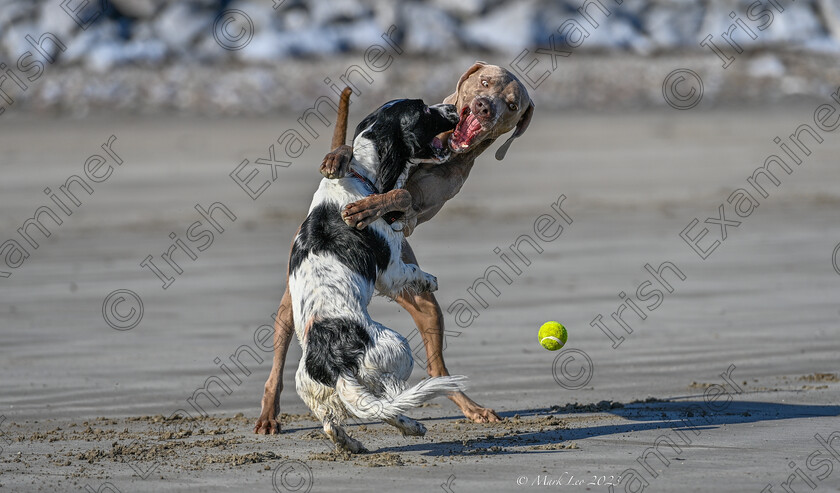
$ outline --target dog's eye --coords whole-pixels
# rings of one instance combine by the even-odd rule
[[[424,109],[424,113],[429,114],[430,114],[430,108],[427,106],[425,106]]]
[[[489,87],[489,82],[486,80],[482,80],[481,83],[484,87]]]
[[[515,103],[509,103],[509,106],[510,110],[515,111],[519,108],[518,107]]]

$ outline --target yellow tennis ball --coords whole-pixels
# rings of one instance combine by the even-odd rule
[[[561,349],[567,341],[568,336],[566,328],[561,324],[555,321],[550,321],[543,324],[540,328],[538,334],[538,338],[541,345],[547,350],[554,351]]]

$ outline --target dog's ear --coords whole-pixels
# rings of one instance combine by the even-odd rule
[[[393,118],[378,118],[370,129],[377,149],[379,164],[375,181],[380,184],[380,192],[384,193],[393,189],[400,175],[403,171],[411,155],[411,151],[406,144],[402,129],[400,120]]]
[[[509,147],[514,139],[519,137],[525,133],[531,121],[535,107],[533,101],[529,101],[529,105],[527,109],[520,119],[515,128],[514,132],[500,147],[495,154],[497,160],[503,160]]]
[[[444,99],[443,103],[456,105],[458,111],[460,112],[461,109],[457,102],[461,87],[462,83],[468,79],[470,75],[471,75],[483,67],[487,65],[487,63],[483,61],[476,61],[460,78],[456,86],[455,92],[451,95]]]

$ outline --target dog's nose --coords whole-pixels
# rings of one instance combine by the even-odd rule
[[[474,107],[473,112],[476,116],[483,118],[492,118],[493,114],[493,110],[492,105],[489,99],[484,97],[480,97],[475,99]]]

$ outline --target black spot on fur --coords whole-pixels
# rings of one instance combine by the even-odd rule
[[[306,257],[314,253],[320,254],[331,253],[342,263],[372,282],[376,280],[377,270],[382,271],[388,266],[391,254],[390,248],[384,238],[371,228],[358,230],[347,225],[340,217],[338,205],[333,203],[322,203],[314,208],[301,226],[299,234],[293,246],[289,267],[290,273],[294,273]]]
[[[305,366],[309,375],[318,382],[331,387],[335,387],[338,376],[342,374],[354,375],[357,371],[361,360],[371,342],[369,335],[362,325],[353,321],[338,319],[328,319],[314,322],[309,329]]]

